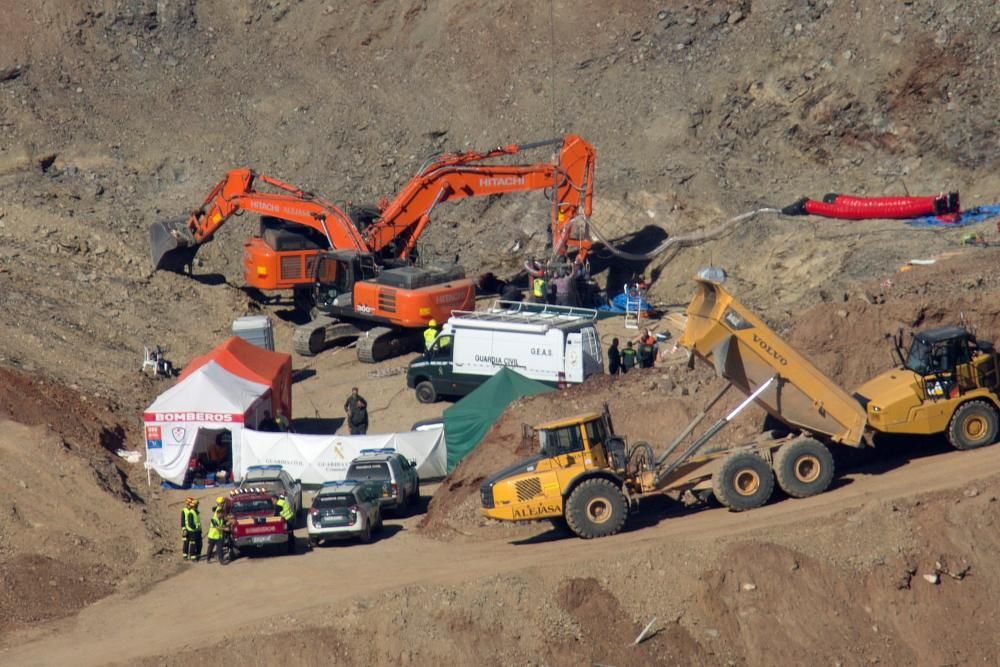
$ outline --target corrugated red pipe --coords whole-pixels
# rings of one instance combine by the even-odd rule
[[[841,219],[859,220],[866,219],[905,219],[931,215],[943,215],[960,212],[959,192],[951,192],[935,196],[919,197],[861,197],[839,194],[827,194],[822,201],[805,198],[783,209],[782,213],[789,215],[804,215],[808,214]]]

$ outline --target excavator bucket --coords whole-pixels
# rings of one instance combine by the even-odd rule
[[[187,227],[187,219],[176,219],[154,222],[149,228],[149,235],[151,258],[155,270],[163,270],[182,273],[185,267],[190,267],[199,246]]]

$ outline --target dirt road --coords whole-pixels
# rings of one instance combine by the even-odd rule
[[[802,523],[862,505],[944,489],[1000,473],[1000,464],[995,447],[973,452],[948,452],[900,462],[899,468],[882,475],[856,473],[844,477],[833,491],[810,499],[779,502],[743,515],[718,509],[662,520],[647,528],[592,542],[570,539],[521,544],[496,541],[477,543],[446,543],[423,538],[412,530],[416,517],[388,524],[387,536],[372,545],[336,546],[293,557],[241,559],[227,568],[201,563],[133,598],[111,597],[91,606],[76,617],[13,635],[0,660],[4,664],[33,665],[63,664],[94,665],[128,661],[195,648],[277,617],[292,625],[307,627],[311,611],[358,597],[418,584],[446,585],[543,566],[552,561],[568,563],[611,556],[627,549],[655,546],[657,542],[700,541],[748,534],[780,525]]]

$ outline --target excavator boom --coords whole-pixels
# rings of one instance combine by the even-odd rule
[[[317,230],[325,236],[331,247],[368,252],[366,243],[348,216],[332,203],[279,180],[243,168],[232,170],[213,188],[200,207],[186,219],[155,222],[149,229],[151,257],[156,270],[180,271],[192,261],[199,246],[211,240],[215,232],[233,215],[243,211],[249,211],[286,220]],[[259,192],[255,186],[257,182],[265,183],[276,189],[277,193]]]
[[[232,170],[212,189],[201,206],[187,218],[154,222],[149,231],[153,268],[180,272],[191,264],[199,246],[210,241],[217,230],[235,213],[250,211],[310,227],[322,233],[332,249],[409,259],[437,204],[464,198],[536,190],[551,191],[551,229],[554,254],[563,255],[575,251],[577,261],[583,262],[590,247],[586,223],[591,213],[596,152],[591,145],[574,134],[559,140],[501,146],[489,151],[442,155],[423,167],[392,201],[385,203],[377,220],[361,233],[351,219],[332,203],[279,180],[244,168]],[[495,164],[490,161],[561,142],[558,162],[521,165]],[[268,184],[278,192],[264,193],[255,188],[258,183]]]
[[[556,239],[562,239],[560,255],[571,248],[577,249],[579,262],[584,259],[591,245],[585,228],[581,225],[574,235],[570,231],[574,220],[588,219],[591,213],[596,152],[590,144],[576,135],[567,135],[564,139],[498,147],[490,151],[443,155],[420,170],[394,199],[386,205],[379,220],[365,231],[365,238],[372,251],[378,253],[390,244],[397,244],[401,258],[408,258],[438,203],[466,198],[536,190],[550,190],[553,201],[551,216],[553,245],[560,246]],[[487,161],[518,154],[526,150],[562,143],[558,162],[521,165],[492,164]]]

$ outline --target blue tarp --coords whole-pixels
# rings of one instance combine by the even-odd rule
[[[934,227],[938,228],[961,227],[979,223],[995,217],[1000,217],[1000,204],[994,204],[975,207],[962,212],[956,216],[941,217],[937,216],[927,216],[906,220],[906,224],[914,227],[927,228]]]
[[[627,297],[625,293],[621,293],[612,298],[612,305],[603,305],[598,308],[598,310],[620,313],[626,313],[626,307]],[[652,306],[646,301],[638,297],[638,300],[640,305],[639,309],[642,311],[647,311],[652,310]],[[637,297],[633,297],[635,300]]]

